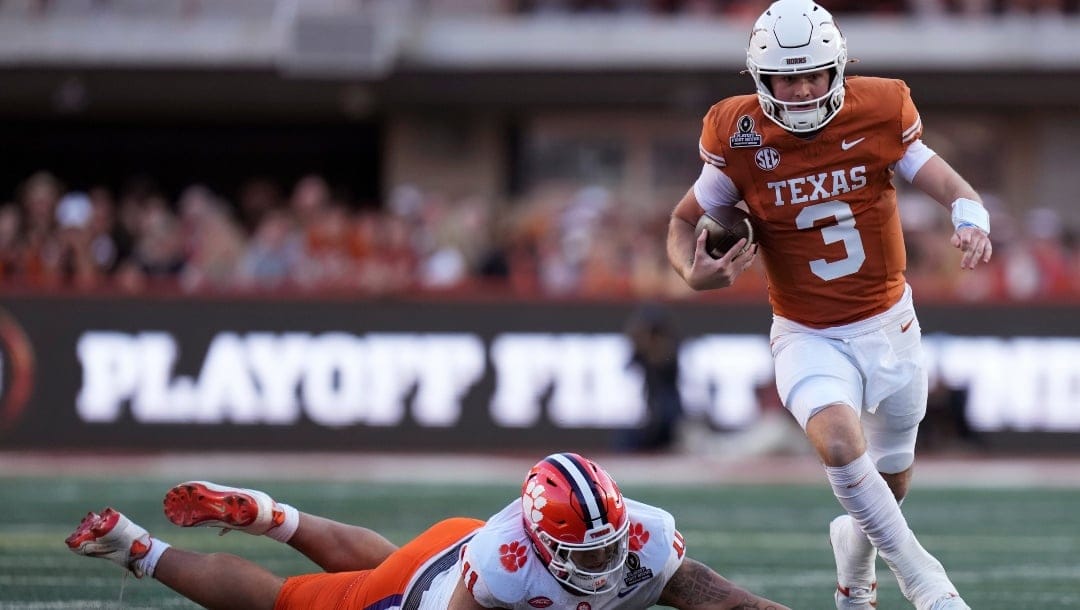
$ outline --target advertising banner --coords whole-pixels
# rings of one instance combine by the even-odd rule
[[[648,416],[643,371],[630,364],[634,346],[624,331],[638,305],[578,302],[204,299],[9,297],[0,302],[0,448],[141,450],[152,449],[241,449],[419,451],[464,450],[546,450],[569,446],[607,449],[618,432],[638,428]],[[973,429],[988,433],[1080,434],[1080,317],[1075,306],[956,306],[920,306],[920,318],[931,385],[962,391],[966,421]],[[738,430],[756,422],[773,382],[766,304],[671,303],[663,306],[678,333],[678,391],[686,410],[718,429]]]

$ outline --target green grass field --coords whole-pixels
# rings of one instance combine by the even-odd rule
[[[98,608],[188,608],[195,607],[153,580],[122,579],[122,571],[108,562],[75,556],[62,541],[87,511],[112,504],[171,544],[202,551],[226,550],[251,559],[282,575],[315,571],[315,566],[283,544],[234,532],[222,538],[205,529],[180,530],[167,522],[160,511],[160,498],[175,479],[92,479],[21,477],[0,479],[0,501],[5,508],[0,527],[0,608],[53,609]],[[969,603],[977,610],[1026,610],[1080,607],[1080,489],[942,489],[916,486],[905,504],[905,513],[924,545],[941,559]],[[688,542],[690,554],[750,588],[801,610],[832,609],[833,566],[826,538],[827,523],[839,510],[824,483],[807,486],[665,486],[623,485],[626,495],[663,506],[673,512]],[[396,542],[404,542],[432,522],[451,514],[485,517],[502,507],[517,492],[517,485],[435,485],[259,479],[222,481],[256,486],[301,509],[377,529]],[[909,608],[886,568],[879,561],[880,609]]]

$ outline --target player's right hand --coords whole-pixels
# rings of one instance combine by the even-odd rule
[[[731,286],[742,273],[753,264],[757,251],[757,244],[746,249],[747,239],[741,239],[727,252],[720,259],[715,259],[707,252],[706,245],[707,234],[703,231],[697,238],[691,267],[686,279],[687,285],[696,290],[704,290],[720,288]]]
[[[959,227],[951,238],[951,244],[963,253],[961,264],[961,269],[973,269],[980,263],[988,263],[992,255],[992,245],[988,234],[976,227],[968,225]]]

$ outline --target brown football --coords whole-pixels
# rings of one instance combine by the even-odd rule
[[[706,250],[714,258],[720,258],[725,254],[741,239],[747,238],[746,248],[754,243],[754,233],[753,226],[750,216],[743,209],[733,206],[723,206],[701,216],[695,227],[695,237],[699,236],[702,231],[707,231]]]

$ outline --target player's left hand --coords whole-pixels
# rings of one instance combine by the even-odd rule
[[[988,234],[973,226],[962,226],[952,235],[951,244],[962,251],[961,269],[974,269],[980,262],[988,264],[992,255],[992,245]]]

